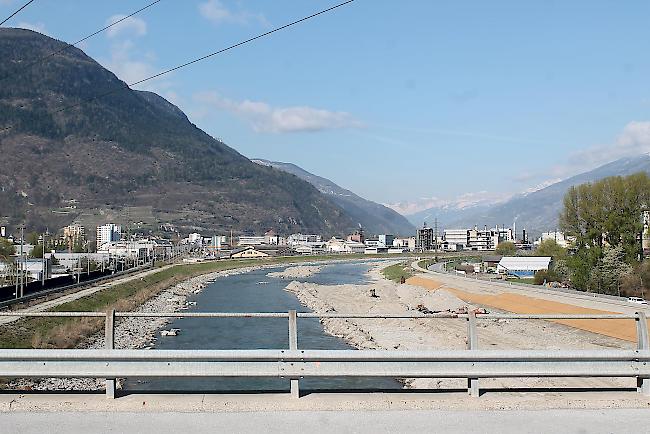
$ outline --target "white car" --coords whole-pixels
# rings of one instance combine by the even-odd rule
[[[631,303],[644,305],[648,305],[648,302],[642,298],[638,297],[628,297],[627,301]]]

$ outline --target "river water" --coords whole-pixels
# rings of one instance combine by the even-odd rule
[[[288,320],[284,318],[184,318],[174,320],[165,328],[178,328],[182,330],[177,337],[158,337],[154,347],[158,349],[281,349],[288,348]],[[267,277],[267,272],[280,271],[287,267],[280,267],[275,269],[258,270],[247,273],[220,278],[205,288],[201,293],[191,296],[187,301],[196,301],[197,305],[190,308],[188,312],[286,312],[292,309],[304,312],[310,311],[302,306],[293,294],[283,290],[291,280]],[[126,390],[151,391],[289,391],[288,379],[238,377],[234,378],[173,378],[140,380],[128,379],[125,385]],[[397,380],[386,378],[321,378],[300,380],[301,390],[376,390],[401,389],[402,385]],[[318,273],[301,281],[327,285],[366,283],[370,263],[343,263],[327,265]],[[298,323],[298,347],[304,349],[354,349],[342,339],[326,334],[318,320],[299,318]]]

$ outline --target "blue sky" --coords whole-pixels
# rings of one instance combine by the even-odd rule
[[[496,200],[579,172],[626,155],[650,151],[650,58],[648,54],[650,1],[457,1],[453,2],[358,0],[336,11],[139,87],[156,91],[181,107],[197,125],[247,156],[292,162],[373,200],[396,205],[405,212],[450,201]],[[129,83],[337,3],[321,0],[297,1],[164,0],[133,19],[83,44],[82,49]],[[109,20],[145,6],[150,0],[79,1],[75,0],[37,0],[6,25],[33,28],[70,43],[106,24]],[[0,0],[0,13],[4,18],[24,0]]]

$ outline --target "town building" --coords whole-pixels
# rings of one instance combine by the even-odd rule
[[[366,238],[366,239],[364,244],[368,247],[376,247],[381,246],[386,247],[380,241],[378,237],[369,237],[371,238]]]
[[[96,230],[96,242],[97,250],[99,250],[104,244],[118,241],[121,239],[122,231],[121,226],[110,223],[100,226],[98,226]]]
[[[227,236],[214,236],[209,239],[207,244],[205,245],[205,249],[206,253],[214,255],[229,247],[227,244]]]
[[[364,253],[366,245],[357,242],[340,239],[334,237],[326,243],[326,250],[328,253],[341,254]]]
[[[469,243],[469,229],[445,229],[443,233],[443,237],[445,244],[445,250],[455,251],[460,250],[465,250]]]
[[[44,255],[47,260],[50,260],[54,263],[58,264],[66,270],[73,270],[77,268],[80,262],[89,260],[98,264],[104,264],[108,265],[110,258],[109,254],[107,252],[101,253],[90,253],[84,252],[80,253],[60,252],[46,252]]]
[[[414,237],[410,237],[406,238],[395,238],[393,241],[393,247],[405,249],[409,251],[415,251],[416,247],[416,238]]]
[[[388,253],[388,247],[378,246],[371,246],[366,248],[364,252],[366,254],[377,254]]]
[[[240,246],[258,246],[264,244],[265,244],[265,236],[257,236],[243,235],[239,237],[238,244]]]
[[[443,233],[443,238],[444,242],[442,244],[445,250],[452,251],[468,250],[473,251],[488,251],[496,249],[499,243],[507,241],[512,242],[514,241],[513,231],[509,228],[486,228],[480,229],[476,226],[472,229],[446,229]]]
[[[437,246],[435,244],[435,239],[434,232],[433,228],[428,228],[425,223],[423,228],[417,229],[416,236],[416,243],[415,250],[421,252],[434,250]]]
[[[298,245],[293,248],[296,253],[300,255],[317,255],[326,253],[326,243],[311,243],[307,245]]]
[[[188,244],[201,245],[202,245],[203,236],[199,233],[190,233],[187,238],[187,240]]]
[[[25,257],[31,256],[35,246],[31,244],[23,242],[22,245],[22,250],[21,247],[20,240],[17,240],[17,242],[14,246],[15,251],[15,255],[19,257],[22,252],[22,256]]]
[[[116,241],[103,244],[102,247],[96,252],[102,254],[107,254],[111,257],[124,258],[131,260],[137,260],[141,262],[149,262],[154,256],[154,252],[156,245],[154,241],[146,239],[140,239],[142,240],[120,241]]]
[[[256,248],[256,247],[248,245],[244,247],[233,250],[229,256],[233,259],[255,259],[266,258],[271,256],[270,254]]]
[[[275,233],[275,231],[271,230],[264,234],[264,243],[268,245],[285,246],[287,245],[287,240],[286,238]]]
[[[563,232],[557,231],[552,232],[545,232],[541,234],[541,237],[536,240],[534,244],[537,246],[542,242],[548,240],[552,240],[556,242],[560,247],[567,248],[575,241],[575,237],[567,237]]]
[[[514,257],[504,256],[499,262],[497,266],[497,272],[500,274],[504,274],[519,277],[533,277],[537,271],[548,270],[551,262],[551,257],[534,257],[530,256]]]
[[[48,279],[52,277],[52,268],[51,261],[46,258],[45,260],[41,259],[25,259],[22,261],[17,261],[16,265],[19,271],[23,271],[27,277],[27,281],[40,281],[44,279],[42,278]],[[42,274],[45,273],[45,276]]]
[[[499,263],[503,257],[500,255],[487,255],[482,257],[482,267],[484,272],[496,272]]]
[[[305,234],[298,233],[290,235],[287,239],[287,243],[289,246],[308,245],[312,243],[322,243],[322,236],[314,234],[309,234],[305,235]]]
[[[63,228],[63,240],[67,247],[69,251],[72,251],[75,246],[84,244],[86,235],[85,233],[85,229],[82,225],[73,224]],[[98,244],[99,246],[99,239]]]
[[[379,245],[383,246],[384,247],[392,247],[395,239],[395,236],[391,234],[380,234],[378,237]]]
[[[353,234],[351,234],[347,236],[347,240],[350,241],[358,243],[365,244],[365,240],[366,241],[363,228],[359,225],[359,229]]]

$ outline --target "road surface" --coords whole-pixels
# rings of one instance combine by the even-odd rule
[[[423,273],[409,279],[408,283],[432,290],[443,289],[453,294],[466,302],[513,313],[530,314],[604,314],[619,313],[633,315],[637,312],[644,312],[650,317],[649,307],[604,297],[599,297],[589,293],[579,294],[560,291],[532,285],[513,285],[503,282],[480,280],[437,271],[424,270],[415,261],[412,266]],[[637,339],[636,326],[633,319],[611,319],[606,320],[551,320],[565,325],[635,343]]]
[[[650,421],[650,410],[644,409],[595,410],[574,410],[513,411],[444,411],[436,410],[340,412],[322,411],[292,412],[281,411],[275,412],[189,413],[67,413],[22,413],[4,414],[0,419],[0,432],[8,434],[18,433],[31,434],[57,433],[82,434],[99,432],[114,433],[182,433],[249,432],[282,433],[307,431],[312,434],[321,433],[417,433],[450,432],[516,434],[557,432],[568,433],[588,433],[647,432]]]

